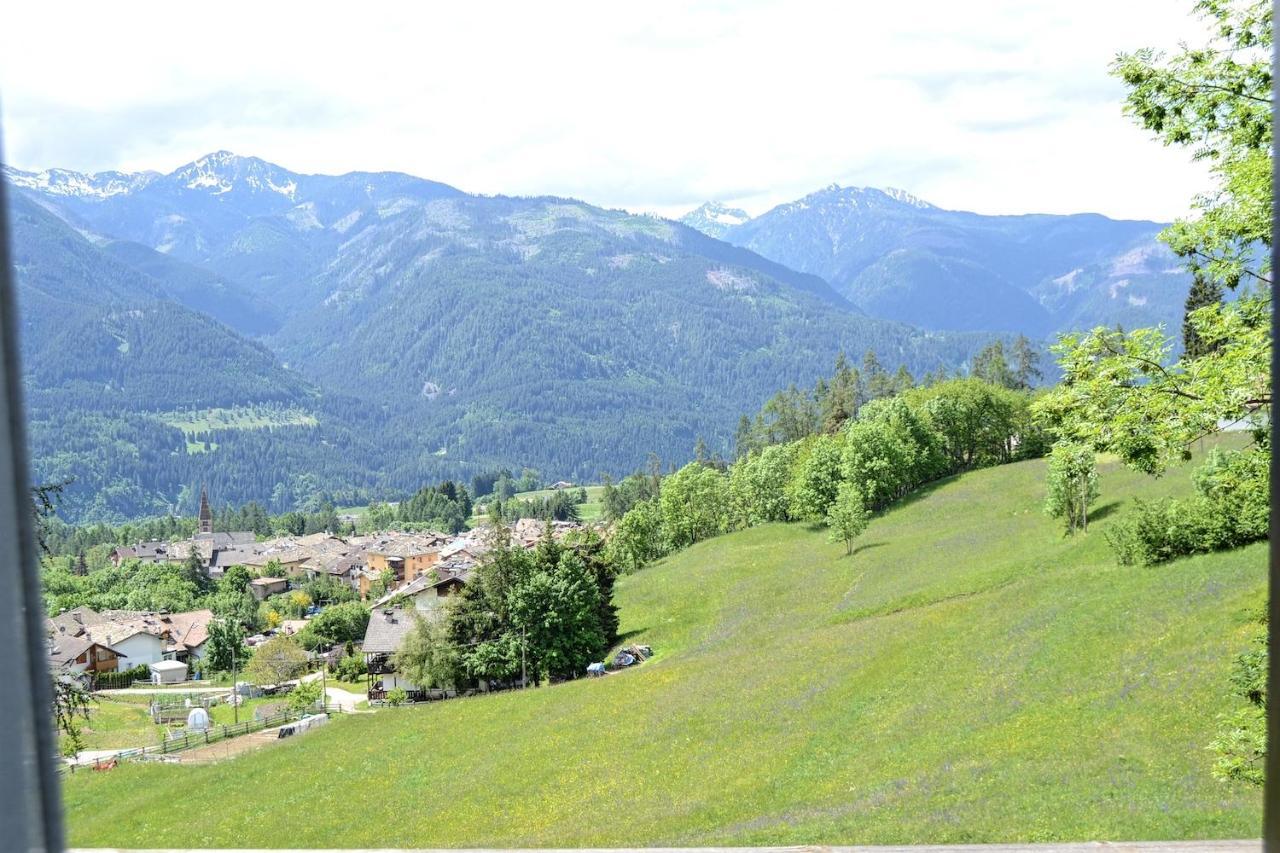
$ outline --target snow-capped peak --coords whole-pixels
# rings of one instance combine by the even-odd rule
[[[682,223],[713,237],[721,237],[728,229],[749,221],[751,217],[744,210],[729,207],[719,202],[708,201],[679,219]]]
[[[884,194],[897,201],[915,207],[926,209],[936,207],[934,205],[901,189],[889,187],[883,190]]]
[[[52,195],[93,199],[104,199],[134,191],[143,187],[160,176],[155,172],[125,173],[115,171],[108,171],[96,173],[84,173],[55,168],[36,172],[29,172],[7,166],[3,168],[4,177],[14,185]]]
[[[206,155],[174,171],[169,177],[181,183],[185,188],[193,190],[206,190],[215,195],[220,195],[242,186],[254,192],[273,192],[295,201],[297,185],[291,173],[257,158],[240,156],[224,150]]]

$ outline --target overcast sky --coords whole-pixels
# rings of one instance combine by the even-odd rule
[[[985,0],[701,3],[625,2],[413,3],[69,3],[54,1],[7,5],[0,33],[0,94],[7,161],[20,168],[168,170],[219,148],[261,157],[296,171],[400,170],[482,193],[569,195],[607,206],[676,215],[709,198],[740,204],[754,214],[829,184],[901,187],[942,206],[993,213],[1098,211],[1117,217],[1168,219],[1184,213],[1191,195],[1206,188],[1204,173],[1182,150],[1165,150],[1120,113],[1124,89],[1106,73],[1115,52],[1145,46],[1170,47],[1199,33],[1185,0]]]

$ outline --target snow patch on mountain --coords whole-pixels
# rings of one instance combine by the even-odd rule
[[[134,191],[145,186],[160,176],[157,172],[126,173],[111,171],[96,173],[84,173],[55,168],[33,173],[6,166],[2,168],[4,177],[16,186],[45,193],[49,195],[93,199],[104,199]]]
[[[729,207],[719,202],[708,201],[679,219],[680,222],[709,236],[720,238],[731,228],[749,221],[751,217],[744,210]]]

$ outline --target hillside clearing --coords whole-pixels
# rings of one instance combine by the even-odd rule
[[[1249,621],[1265,596],[1265,543],[1152,568],[1116,567],[1102,535],[1130,497],[1190,492],[1187,467],[1156,480],[1103,464],[1102,494],[1089,535],[1068,540],[1040,511],[1044,465],[1038,461],[976,472],[935,485],[872,523],[853,556],[802,525],[768,525],[702,543],[619,582],[618,597],[626,640],[652,644],[658,656],[632,673],[541,689],[346,717],[311,735],[213,766],[189,767],[127,765],[105,774],[77,774],[64,788],[72,844],[80,847],[145,842],[151,846],[580,846],[869,843],[1253,837],[1260,827],[1261,793],[1215,782],[1207,749],[1227,699],[1230,657],[1248,644]],[[173,808],[173,791],[218,808]]]

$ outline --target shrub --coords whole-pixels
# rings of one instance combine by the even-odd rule
[[[346,682],[356,682],[363,678],[367,673],[366,663],[363,657],[348,654],[344,656],[337,661],[332,671],[337,678]]]
[[[297,711],[305,711],[315,709],[322,696],[322,685],[318,680],[299,683],[288,695],[288,704],[291,709]]]
[[[399,706],[408,702],[408,695],[404,689],[398,687],[388,691],[386,698],[386,703],[392,706]]]

